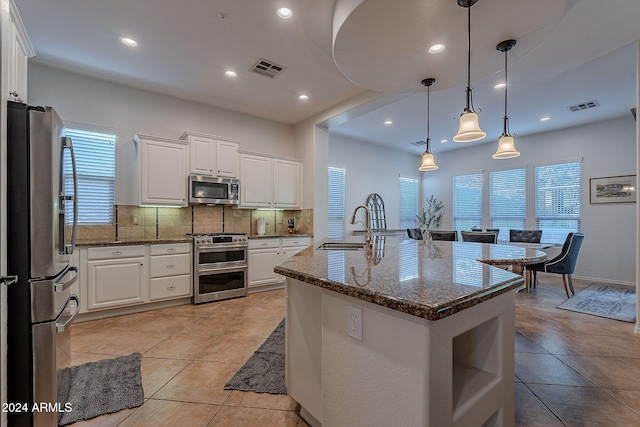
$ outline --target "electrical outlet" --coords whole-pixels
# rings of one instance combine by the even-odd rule
[[[135,225],[139,225],[139,221],[138,216],[133,216],[132,219],[132,224]]]
[[[362,313],[362,308],[356,307],[349,305],[348,308],[348,335],[358,340],[363,341],[362,328],[363,328]]]

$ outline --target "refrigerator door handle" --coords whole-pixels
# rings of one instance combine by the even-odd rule
[[[9,286],[16,283],[18,280],[18,276],[16,275],[11,275],[7,276],[0,276],[0,282],[5,285],[8,286]]]
[[[76,243],[78,208],[78,200],[77,196],[78,186],[77,168],[76,165],[74,148],[71,138],[67,137],[62,137],[62,151],[69,148],[72,167],[73,181],[73,195],[66,195],[64,185],[64,157],[61,153],[60,182],[60,208],[59,212],[60,250],[60,254],[72,254]],[[66,201],[73,201],[73,219],[71,240],[69,244],[66,241],[66,224],[65,217]]]
[[[79,275],[78,272],[78,267],[74,265],[68,265],[54,280],[54,292],[61,292],[67,289],[77,281]],[[76,273],[68,280],[63,283],[58,283],[59,280],[65,276],[70,272]]]
[[[63,332],[68,325],[73,322],[73,321],[79,312],[80,306],[79,297],[75,294],[71,294],[68,298],[64,306],[56,319],[56,332]],[[58,323],[62,315],[66,310],[69,304],[72,300],[76,302],[76,307],[74,313],[63,323]]]

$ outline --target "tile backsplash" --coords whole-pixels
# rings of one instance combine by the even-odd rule
[[[103,225],[86,225],[78,227],[78,240],[85,241],[95,239],[103,240],[108,239],[118,240],[139,239],[149,240],[171,238],[180,238],[189,233],[222,232],[241,232],[249,234],[257,234],[257,218],[265,218],[265,229],[266,235],[279,235],[288,233],[288,219],[293,218],[295,234],[307,234],[313,231],[313,209],[293,210],[259,210],[241,209],[224,206],[191,205],[185,208],[166,208],[142,207],[127,205],[115,205],[114,210],[115,224]]]

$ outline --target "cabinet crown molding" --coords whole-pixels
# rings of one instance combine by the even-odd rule
[[[303,163],[303,160],[299,158],[285,156],[281,155],[277,155],[258,152],[249,151],[243,150],[238,150],[239,154],[242,154],[258,156],[273,159],[277,159]]]
[[[15,27],[17,40],[18,40],[27,58],[31,58],[35,56],[35,51],[31,43],[18,10],[14,2],[14,0],[10,0],[10,4],[9,9],[10,17]]]
[[[188,145],[188,142],[187,142],[183,140],[179,140],[168,138],[149,135],[138,133],[134,135],[134,141],[138,143],[140,139],[151,140],[166,142],[175,143],[183,145]]]
[[[181,140],[186,140],[189,136],[193,136],[211,139],[221,141],[232,142],[240,144],[241,140],[235,138],[220,136],[201,133],[197,132],[190,131],[186,131],[178,138]]]

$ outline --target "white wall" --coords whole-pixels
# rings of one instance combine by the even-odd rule
[[[116,204],[137,204],[137,187],[130,184],[136,181],[136,154],[133,139],[134,134],[140,133],[176,139],[186,130],[240,139],[240,149],[294,157],[294,126],[263,119],[223,109],[137,89],[111,82],[75,74],[36,63],[30,63],[28,83],[29,89],[29,103],[33,105],[52,105],[65,122],[79,122],[113,129],[117,134],[116,155]]]
[[[491,156],[495,152],[497,143],[492,143],[436,154],[436,161],[439,166],[437,171],[423,173],[423,196],[432,194],[444,202],[445,210],[441,229],[452,229],[452,176],[484,170],[487,176],[488,171],[528,166],[527,228],[535,228],[534,189],[534,166],[551,162],[582,158],[582,227],[585,237],[576,268],[575,276],[628,284],[635,284],[636,248],[636,203],[589,204],[589,178],[636,174],[636,162],[635,124],[630,113],[628,117],[526,137],[516,138],[516,145],[521,153],[521,157],[505,160],[494,160]],[[489,225],[486,221],[489,215],[487,195],[483,201],[484,207],[485,227]],[[488,185],[488,180],[484,179],[483,186]]]
[[[368,194],[379,193],[384,201],[387,224],[387,229],[399,229],[399,176],[421,179],[418,169],[420,156],[415,155],[375,145],[330,135],[329,144],[329,165],[346,169],[345,184],[345,233],[349,236],[354,229],[363,229],[362,225],[358,224],[354,226],[348,223],[354,210],[358,205],[365,205]],[[365,215],[360,211],[357,218],[363,220]]]

